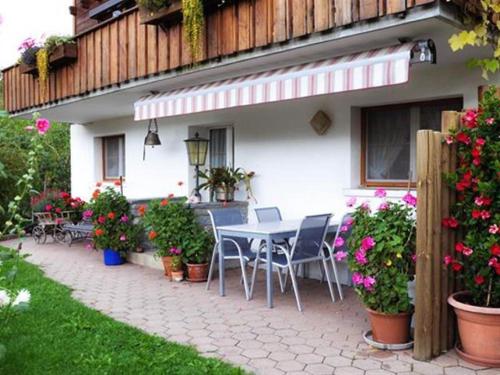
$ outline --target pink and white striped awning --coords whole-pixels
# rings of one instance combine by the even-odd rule
[[[235,107],[288,100],[326,94],[401,84],[408,82],[411,52],[416,43],[407,43],[391,47],[374,50],[291,67],[264,72],[233,79],[224,80],[145,97],[135,103],[135,121],[167,117]]]

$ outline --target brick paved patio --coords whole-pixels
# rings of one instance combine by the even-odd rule
[[[411,351],[393,352],[373,350],[362,341],[361,334],[368,326],[365,313],[352,290],[346,290],[345,301],[331,304],[326,285],[312,280],[299,280],[305,312],[297,312],[292,292],[276,296],[274,309],[265,308],[264,273],[260,275],[255,297],[251,302],[245,301],[237,270],[228,271],[227,297],[218,297],[216,282],[210,292],[205,291],[205,284],[171,283],[164,279],[161,271],[130,264],[114,268],[105,267],[102,263],[101,254],[84,249],[82,245],[75,245],[71,248],[56,244],[36,245],[29,238],[24,244],[24,250],[32,254],[29,261],[42,267],[47,276],[72,288],[74,297],[89,306],[119,320],[170,340],[195,346],[203,355],[214,356],[239,365],[258,374],[334,374],[338,375],[435,374],[465,375],[469,374],[498,375],[500,370],[484,369],[462,362],[453,351],[430,362],[419,362],[412,359]],[[8,247],[9,241],[1,244]]]

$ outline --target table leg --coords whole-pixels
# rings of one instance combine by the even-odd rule
[[[224,260],[224,245],[223,236],[219,234],[218,238],[219,242],[219,290],[220,296],[225,296],[225,278],[224,273],[225,269]]]
[[[266,256],[267,260],[266,265],[266,274],[267,296],[267,304],[269,308],[273,308],[273,275],[272,254],[273,246],[271,237],[270,236],[266,238]]]

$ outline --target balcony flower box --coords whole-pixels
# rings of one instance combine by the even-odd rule
[[[74,43],[67,43],[56,47],[49,57],[49,64],[51,69],[56,69],[60,67],[71,63],[75,61],[77,57],[77,45]],[[38,69],[36,64],[30,65],[23,63],[21,63],[19,67],[21,74],[30,74],[34,76],[38,76]]]
[[[20,73],[23,74],[30,74],[35,76],[38,75],[38,70],[36,65],[29,65],[21,62],[19,66]]]

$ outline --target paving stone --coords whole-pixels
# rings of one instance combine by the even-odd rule
[[[455,366],[457,367],[448,367],[444,369],[444,373],[447,375],[474,375],[476,372],[473,370],[467,368],[461,367]],[[500,369],[499,368],[498,373],[500,373]]]
[[[276,361],[266,358],[262,358],[258,359],[254,359],[250,360],[249,365],[258,369],[269,369],[274,367],[277,363]]]
[[[378,369],[381,367],[381,363],[377,361],[369,359],[357,359],[353,361],[352,365],[357,368],[359,368],[363,370]]]
[[[424,362],[418,362],[413,364],[413,370],[416,372],[421,373],[427,375],[440,375],[444,374],[444,370],[443,368],[433,364]]]
[[[398,373],[400,372],[411,371],[412,366],[408,363],[403,361],[394,360],[390,360],[392,361],[384,361],[382,364],[382,369]]]
[[[364,375],[364,371],[360,369],[356,368],[348,367],[338,367],[340,368],[336,368],[334,372],[335,375]]]
[[[276,352],[271,352],[269,356],[269,358],[273,359],[277,361],[283,361],[295,359],[296,356],[298,356],[294,353],[293,353],[286,351],[278,351]]]
[[[259,349],[247,349],[249,350],[245,350],[240,354],[247,357],[251,359],[264,358],[265,358],[270,354],[267,351]]]
[[[305,371],[315,375],[329,375],[333,374],[335,369],[332,367],[325,364],[311,364],[306,366]]]
[[[324,359],[324,357],[316,354],[311,354],[301,354],[296,357],[296,360],[301,362],[305,364],[313,364],[322,363]]]
[[[276,364],[276,368],[280,369],[286,372],[293,371],[300,371],[302,370],[306,367],[303,363],[292,360],[287,360],[289,361],[279,361],[277,365]]]
[[[334,367],[351,366],[352,362],[352,360],[341,356],[333,355],[335,356],[330,356],[325,358],[324,363],[330,365]]]

